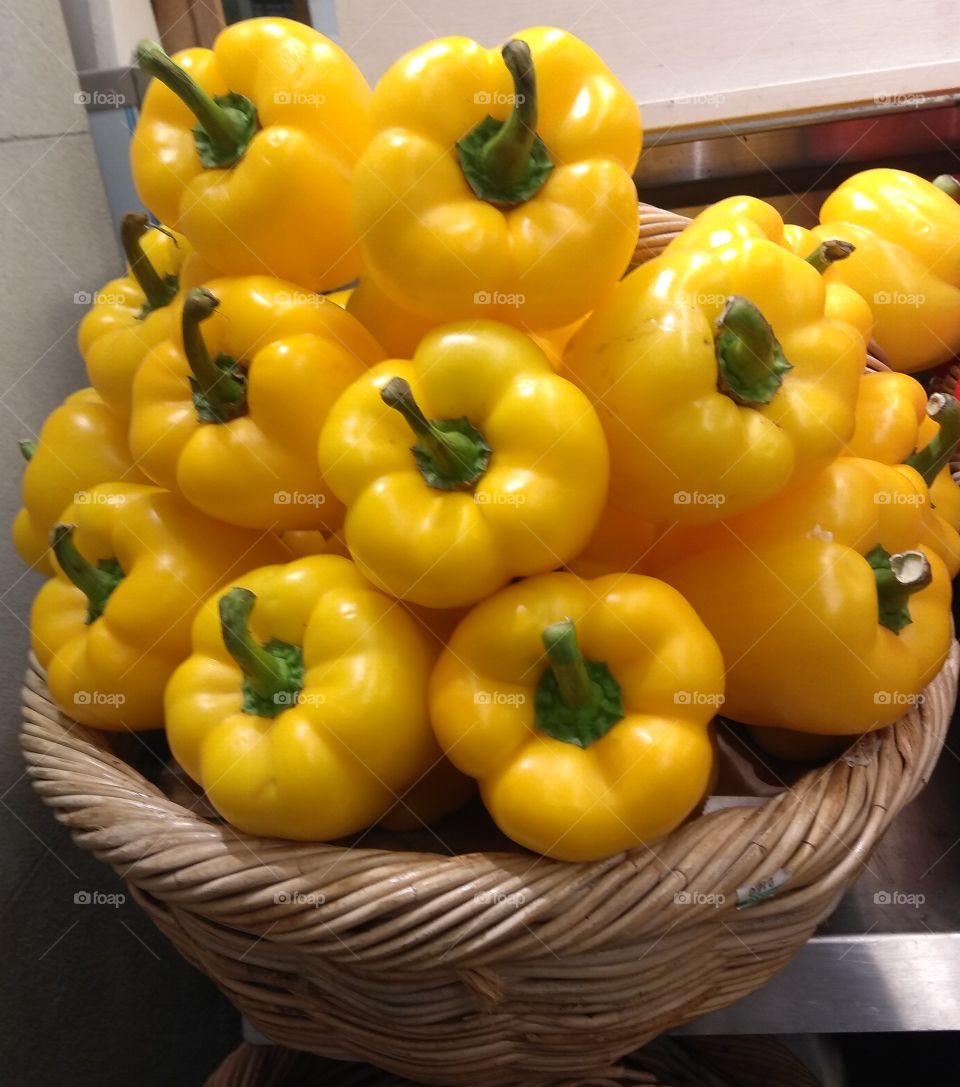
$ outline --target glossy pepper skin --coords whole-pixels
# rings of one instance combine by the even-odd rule
[[[911,376],[893,371],[867,372],[861,379],[854,433],[846,449],[847,453],[889,465],[907,465],[920,474],[929,492],[930,514],[927,523],[929,535],[925,540],[944,560],[952,578],[960,571],[960,488],[951,472],[960,433],[960,410],[954,398],[939,394],[928,399],[923,387]]]
[[[858,292],[845,283],[831,276],[825,276],[826,297],[825,312],[827,316],[851,325],[860,331],[865,343],[870,343],[875,322],[871,306]],[[784,223],[782,242],[790,251],[803,258],[825,273],[837,264],[836,249],[831,245],[836,239],[826,238],[829,254],[834,254],[833,260],[828,254],[825,259],[820,257],[824,250],[824,243],[809,229]],[[846,259],[853,253],[841,251],[840,260]]]
[[[875,320],[874,336],[892,368],[912,373],[947,361],[960,347],[960,250],[955,243],[960,233],[960,208],[955,199],[936,185],[908,172],[884,168],[864,171],[846,180],[825,200],[820,213],[820,225],[813,232],[817,238],[838,237],[855,245],[856,251],[826,275],[855,289],[872,307]]]
[[[61,524],[54,530],[55,574],[39,591],[31,612],[32,647],[46,672],[49,689],[58,707],[76,721],[105,730],[159,729],[163,723],[163,690],[170,675],[189,652],[190,623],[204,597],[235,575],[258,564],[285,559],[289,554],[275,536],[241,530],[214,522],[158,487],[110,482],[91,488],[64,512]]]
[[[858,539],[890,539],[903,547],[906,537],[936,553],[953,577],[960,569],[960,533],[935,510],[926,482],[918,469],[909,464],[886,465],[868,458],[839,457],[815,475],[783,492],[771,501],[740,515],[704,526],[664,525],[645,555],[646,568],[657,576],[688,555],[726,545],[738,539],[769,540],[786,536],[801,537],[823,536],[841,538],[853,543]]]
[[[837,454],[852,430],[859,377],[866,353],[861,334],[851,326],[825,315],[826,292],[822,277],[812,266],[765,237],[746,237],[714,250],[670,250],[629,274],[575,336],[565,352],[563,373],[573,379],[596,405],[610,447],[612,504],[654,522],[702,523],[726,517],[766,501],[796,479],[815,470]]]
[[[375,590],[348,559],[323,554],[253,571],[205,602],[193,626],[193,654],[176,670],[167,688],[165,706],[167,735],[175,757],[225,818],[243,832],[301,840],[326,840],[357,832],[382,817],[401,794],[441,757],[429,725],[427,691],[433,652],[413,619],[397,603]]]
[[[133,461],[128,449],[125,422],[109,410],[95,390],[87,387],[72,394],[47,417],[36,442],[21,442],[21,448],[29,458],[23,474],[22,487],[22,506],[15,518],[12,531],[14,544],[21,560],[48,577],[54,571],[49,551],[51,529],[78,494],[99,483],[118,481],[134,483],[149,482]]]
[[[400,59],[383,76],[375,89],[372,108],[373,138],[359,161],[354,177],[353,216],[367,271],[399,306],[441,322],[472,317],[497,320],[529,330],[560,328],[591,310],[626,270],[635,244],[639,216],[632,177],[643,139],[639,113],[632,98],[588,46],[563,30],[542,27],[519,31],[503,50],[485,48],[470,39],[453,37],[429,42]]]
[[[169,59],[155,43],[141,43],[137,55],[142,70],[156,77],[147,90],[131,147],[131,166],[138,195],[156,216],[187,236],[196,251],[222,275],[269,274],[315,290],[334,289],[357,277],[359,265],[348,213],[352,169],[368,138],[370,90],[359,70],[336,44],[304,24],[280,18],[255,18],[233,24],[219,34],[211,50],[193,47]],[[161,79],[179,87],[189,107]]]
[[[866,372],[861,378],[855,417],[855,428],[844,450],[847,455],[876,460],[886,464],[903,463],[916,449],[919,442],[919,431],[926,417],[927,395],[922,385],[911,376],[893,371]]]
[[[607,450],[595,412],[580,390],[554,373],[543,353],[522,333],[491,321],[439,327],[422,341],[412,361],[391,360],[373,368],[344,392],[330,411],[319,441],[319,461],[328,485],[347,508],[344,535],[355,562],[374,583],[401,599],[437,609],[474,603],[516,577],[546,571],[575,556],[587,542],[604,503],[607,481]]]
[[[723,699],[723,663],[716,645],[689,604],[666,584],[641,575],[615,574],[587,582],[566,573],[550,573],[510,586],[475,607],[459,625],[432,674],[430,702],[433,728],[450,761],[479,781],[482,798],[498,826],[517,843],[554,858],[577,861],[601,859],[668,834],[694,810],[707,789],[715,759],[708,724]]]
[[[840,457],[817,478],[732,522],[708,526],[684,555],[681,538],[671,542],[673,560],[656,571],[688,599],[716,639],[727,663],[725,715],[748,724],[822,734],[860,733],[884,726],[902,716],[943,664],[952,638],[949,574],[938,554],[924,542],[929,511],[925,485],[914,469]],[[902,556],[903,584],[899,590],[889,569],[876,572],[872,564],[884,565],[878,547],[888,556]]]
[[[566,564],[567,569],[579,576],[587,579],[615,573],[645,573],[647,557],[653,546],[658,531],[653,524],[633,514],[627,513],[609,504],[604,509],[590,539],[582,551]]]
[[[405,309],[395,303],[392,298],[380,289],[376,281],[369,276],[363,276],[346,304],[346,310],[363,325],[384,349],[389,357],[410,358],[425,335],[438,325],[436,321]]]
[[[159,229],[148,229],[146,216],[131,214],[123,219],[121,234],[129,264],[124,275],[107,283],[94,297],[93,305],[78,327],[78,346],[93,386],[111,410],[124,418],[129,418],[133,381],[140,364],[150,349],[173,334],[179,315],[180,290],[199,284],[211,271],[191,250],[184,237]]]
[[[344,511],[320,476],[315,449],[322,422],[339,393],[382,356],[382,350],[358,322],[333,302],[270,277],[242,277],[216,280],[189,295],[183,306],[181,334],[158,345],[143,361],[135,381],[129,445],[138,462],[156,483],[179,492],[200,510],[227,523],[267,529],[338,529]]]

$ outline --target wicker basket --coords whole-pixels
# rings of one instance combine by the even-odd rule
[[[789,1050],[774,1038],[748,1037],[688,1039],[661,1038],[611,1068],[607,1074],[586,1081],[565,1079],[556,1083],[556,1087],[623,1087],[645,1084],[651,1087],[821,1087],[820,1081]],[[367,1065],[334,1062],[280,1047],[245,1045],[239,1046],[208,1080],[203,1087],[410,1087],[412,1082]]]
[[[534,1087],[538,1084],[601,1082],[613,1064],[668,1028],[724,1006],[761,986],[791,959],[856,878],[890,821],[926,782],[942,747],[956,693],[957,647],[921,703],[895,725],[858,743],[851,751],[756,807],[735,807],[692,820],[651,848],[639,848],[598,863],[565,864],[475,837],[451,847],[434,834],[364,836],[360,845],[301,844],[244,836],[210,817],[200,798],[172,799],[114,754],[105,735],[73,723],[54,708],[35,662],[26,675],[22,744],[35,788],[77,841],[124,876],[133,895],[188,961],[207,973],[260,1031],[279,1045],[340,1059],[367,1061],[424,1084]],[[687,223],[684,218],[641,205],[641,258],[653,257]],[[756,901],[755,891],[773,876],[776,894]]]
[[[406,851],[400,835],[391,849],[261,840],[238,833],[173,801],[110,751],[105,735],[73,723],[54,709],[35,663],[26,675],[22,744],[35,788],[79,843],[124,875],[132,894],[187,959],[208,974],[259,1030],[278,1044],[341,1059],[368,1061],[416,1081],[445,1085],[586,1083],[667,1028],[727,1005],[762,985],[790,960],[857,877],[891,819],[925,784],[941,750],[956,695],[958,647],[917,706],[891,728],[866,736],[844,755],[758,807],[733,807],[690,821],[652,848],[639,848],[601,862],[572,864],[507,851],[451,854]],[[738,895],[781,871],[790,874],[774,895],[739,910]]]

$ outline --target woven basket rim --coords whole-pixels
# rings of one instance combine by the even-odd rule
[[[841,757],[807,772],[793,787],[752,807],[727,808],[689,821],[656,844],[656,851],[641,846],[598,862],[568,862],[510,852],[447,854],[257,838],[205,819],[172,800],[109,750],[103,735],[67,719],[52,704],[38,663],[32,658],[23,692],[24,727],[20,736],[29,774],[40,796],[71,829],[79,844],[97,854],[146,894],[202,914],[217,916],[222,897],[210,898],[209,884],[216,881],[223,896],[290,892],[290,901],[247,911],[247,924],[232,916],[231,924],[255,936],[271,930],[275,940],[325,922],[323,906],[296,898],[322,886],[335,892],[341,918],[358,886],[380,885],[387,888],[370,908],[375,915],[399,911],[428,895],[444,909],[438,913],[438,930],[456,910],[483,917],[486,932],[499,930],[497,939],[462,941],[449,949],[451,964],[465,966],[507,958],[518,930],[546,933],[551,953],[587,948],[600,952],[628,933],[635,937],[652,928],[630,924],[628,901],[617,925],[563,935],[563,915],[575,903],[577,915],[618,895],[667,903],[683,891],[692,898],[748,887],[782,867],[792,878],[779,894],[756,905],[757,917],[778,911],[775,904],[807,894],[839,895],[893,816],[925,783],[940,750],[950,718],[960,652],[957,643],[922,701],[891,727],[868,735]],[[672,932],[697,923],[714,905],[694,906],[680,914]],[[179,847],[190,849],[190,863],[171,881]],[[380,945],[374,958],[404,958],[401,947]],[[523,894],[525,906],[517,910],[514,897]],[[401,925],[393,945],[404,942]]]

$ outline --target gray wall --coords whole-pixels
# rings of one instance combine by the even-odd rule
[[[74,334],[85,307],[74,303],[74,292],[91,290],[119,271],[120,262],[85,112],[74,99],[78,86],[58,0],[0,5],[0,344],[0,484],[3,504],[0,591],[2,626],[0,671],[3,723],[0,738],[0,1060],[4,1082],[53,1087],[135,1083],[143,1087],[200,1083],[236,1031],[235,1017],[205,980],[184,964],[131,901],[117,907],[75,904],[74,895],[82,890],[116,893],[123,889],[112,872],[76,848],[27,786],[17,742],[20,684],[26,658],[28,609],[40,579],[24,572],[9,542],[9,525],[19,504],[20,461],[15,440],[35,434],[45,414],[73,389],[85,383]]]

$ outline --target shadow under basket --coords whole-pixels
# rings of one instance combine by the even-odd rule
[[[926,783],[941,751],[955,702],[959,653],[956,643],[944,667],[915,706],[893,726],[866,736],[834,761],[805,773],[790,789],[775,796],[694,818],[660,841],[595,863],[564,863],[505,848],[448,855],[409,847],[411,836],[381,832],[361,845],[305,844],[247,836],[169,797],[111,751],[107,736],[71,721],[53,707],[40,669],[32,662],[24,685],[22,745],[35,788],[80,845],[122,874],[135,898],[186,959],[206,973],[261,1033],[279,1045],[342,1060],[365,1061],[422,1084],[504,1087],[607,1082],[617,1061],[673,1026],[718,1009],[762,986],[792,958],[856,879],[889,823]]]
[[[588,1080],[566,1078],[555,1082],[555,1087],[629,1087],[642,1084],[651,1087],[822,1087],[820,1080],[777,1039],[754,1036],[693,1039],[661,1038],[610,1068],[608,1072],[591,1076]],[[410,1087],[413,1081],[364,1065],[338,1063],[280,1047],[243,1044],[230,1054],[203,1087]]]

